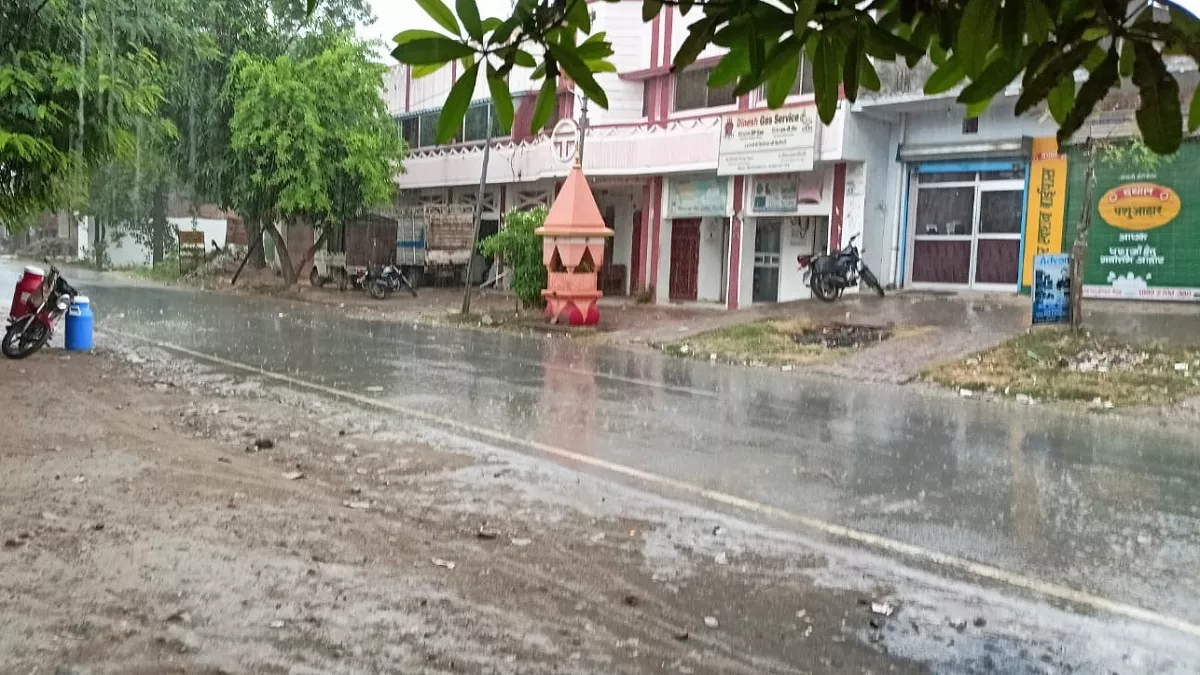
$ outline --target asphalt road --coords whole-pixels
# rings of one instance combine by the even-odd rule
[[[959,577],[983,574],[985,581],[1056,602],[1076,601],[1099,612],[1145,612],[1152,622],[1195,630],[1200,623],[1200,446],[1193,437],[1129,418],[1112,419],[1045,406],[1008,405],[967,400],[914,387],[868,384],[762,369],[746,369],[668,358],[660,354],[584,346],[564,339],[539,339],[339,318],[328,310],[283,305],[275,301],[112,284],[81,273],[74,280],[91,295],[99,326],[379,402],[398,414],[411,410],[461,433],[681,497],[780,525],[808,530]],[[0,261],[0,287],[10,289],[19,269]]]

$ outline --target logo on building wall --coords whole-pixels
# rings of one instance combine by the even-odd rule
[[[1151,183],[1132,183],[1117,186],[1104,194],[1098,206],[1099,215],[1107,224],[1120,229],[1134,231],[1142,231],[1157,228],[1167,224],[1176,218],[1181,210],[1181,201],[1178,195],[1171,189]]]

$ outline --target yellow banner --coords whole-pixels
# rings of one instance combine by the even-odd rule
[[[1065,217],[1067,178],[1067,161],[1065,156],[1059,154],[1056,138],[1033,138],[1026,218],[1022,287],[1031,286],[1033,279],[1033,263],[1035,254],[1061,253],[1063,249],[1063,228]]]

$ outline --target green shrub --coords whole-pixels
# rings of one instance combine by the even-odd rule
[[[487,256],[502,256],[506,267],[510,270],[509,285],[519,300],[526,306],[540,306],[542,302],[541,291],[547,287],[547,271],[542,260],[542,239],[533,232],[544,223],[548,210],[543,207],[530,211],[512,211],[505,215],[504,226],[498,233],[483,240],[480,244],[480,251]]]

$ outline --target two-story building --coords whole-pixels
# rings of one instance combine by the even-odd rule
[[[617,72],[596,75],[609,97],[609,110],[592,105],[586,112],[584,166],[608,225],[615,231],[608,259],[613,263],[601,285],[608,295],[650,290],[658,303],[708,303],[732,309],[809,297],[795,261],[799,254],[837,249],[858,234],[864,258],[885,284],[914,287],[1019,291],[1043,231],[1030,227],[1029,213],[1044,231],[1049,206],[1057,240],[1043,250],[1061,250],[1066,168],[1047,170],[1045,162],[1062,161],[1053,137],[1057,128],[1044,109],[1016,117],[1014,84],[979,118],[968,118],[952,92],[932,97],[920,93],[926,69],[879,63],[885,92],[841,103],[831,124],[821,125],[813,103],[811,70],[804,64],[784,108],[769,111],[761,91],[735,98],[731,88],[708,88],[707,77],[723,51],[713,46],[684,72],[672,73],[669,64],[687,36],[685,17],[668,6],[651,23],[641,21],[641,2],[591,3],[596,29],[605,31],[614,45]],[[403,65],[392,70],[384,94],[411,148],[406,174],[396,177],[408,204],[474,203],[492,114],[485,83],[481,81],[457,141],[447,146],[434,146],[434,131],[442,103],[458,73],[453,66],[416,80]],[[512,135],[492,141],[484,202],[485,234],[499,227],[502,212],[549,203],[569,167],[556,159],[546,132],[529,132],[537,84],[516,70],[509,79],[517,112]],[[582,117],[581,101],[569,85],[562,88],[554,120]]]

